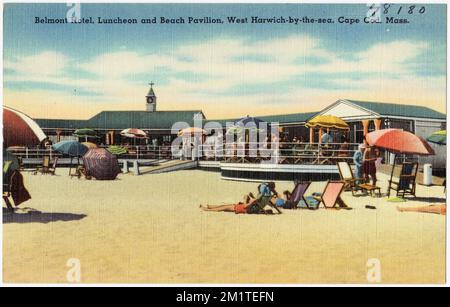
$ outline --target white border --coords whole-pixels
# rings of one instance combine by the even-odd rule
[[[303,287],[328,287],[332,286],[343,287],[351,286],[362,287],[386,287],[390,286],[397,287],[401,287],[405,286],[412,287],[418,287],[422,286],[431,287],[448,287],[450,278],[449,266],[450,260],[448,249],[450,242],[448,220],[446,220],[446,239],[447,243],[446,248],[446,284],[441,285],[419,284],[321,284],[7,284],[3,283],[3,222],[0,228],[0,243],[2,247],[2,252],[0,256],[0,272],[2,273],[0,286],[11,287],[21,286],[22,287],[40,287],[44,286],[61,287],[158,287],[259,287],[263,288],[278,287],[290,287],[294,286]],[[310,0],[305,2],[292,0],[275,1],[259,0],[230,0],[226,1],[198,0],[194,1],[184,0],[171,1],[159,0],[150,0],[144,1],[140,0],[128,1],[86,0],[82,1],[41,0],[35,0],[28,3],[63,3],[67,2],[96,3],[175,3],[179,4],[188,3],[254,3],[279,4],[283,3],[314,4],[357,4],[372,3],[375,1],[357,1],[343,0],[339,1],[331,0],[326,0],[318,1]],[[448,78],[449,74],[448,63],[450,56],[448,45],[448,41],[450,30],[448,18],[450,11],[450,5],[444,0],[429,0],[425,1],[415,0],[405,1],[391,0],[387,2],[394,4],[398,3],[441,4],[447,4],[447,106],[446,112],[447,116],[447,124],[449,117],[448,112],[449,103],[448,99],[449,93]],[[3,18],[0,24],[0,58],[0,65],[2,72],[0,75],[0,94],[3,100]],[[15,0],[0,0],[0,16],[3,16],[3,5],[5,2],[10,3],[23,3],[23,1]],[[0,140],[3,137],[1,128],[0,133]],[[0,110],[1,117],[0,122],[4,118]],[[447,167],[447,179],[450,173]],[[447,147],[447,158],[450,151]],[[3,161],[2,153],[0,155]],[[447,182],[447,189],[449,185]],[[1,212],[1,218],[3,219]]]

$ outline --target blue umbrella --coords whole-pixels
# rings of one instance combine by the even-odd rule
[[[236,121],[234,123],[235,126],[245,126],[245,125],[253,123],[258,128],[261,123],[265,123],[266,122],[260,119],[255,117],[251,117],[247,115],[247,116]]]
[[[69,175],[71,174],[72,162],[73,158],[76,157],[77,159],[77,165],[79,165],[79,157],[81,157],[85,155],[89,149],[88,147],[76,141],[62,141],[57,143],[52,146],[52,149],[61,153],[67,155],[71,156],[71,161],[69,169]]]
[[[88,147],[76,141],[62,141],[57,143],[52,146],[53,150],[60,152],[60,153],[68,155],[72,157],[80,157],[84,155],[89,149]]]

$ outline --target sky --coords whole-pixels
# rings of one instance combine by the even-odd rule
[[[148,18],[209,17],[226,19],[231,16],[242,17],[286,17],[333,18],[333,24],[200,24],[35,24],[35,17],[64,18],[70,8],[65,4],[4,4],[4,104],[23,111],[34,118],[63,118],[86,119],[103,110],[144,110],[148,83],[153,81],[159,110],[202,110],[209,119],[318,111],[339,99],[391,102],[405,104],[424,105],[445,113],[446,90],[446,6],[441,4],[425,5],[425,12],[420,15],[418,3],[414,14],[407,14],[407,4],[394,4],[382,18],[391,17],[408,18],[409,24],[366,24],[362,22],[368,10],[367,4],[277,4],[81,4],[81,17],[122,18]],[[359,24],[340,24],[337,20],[341,17],[362,19]],[[398,6],[403,6],[401,13],[397,16]]]

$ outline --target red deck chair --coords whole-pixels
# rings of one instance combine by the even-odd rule
[[[343,191],[345,186],[345,182],[341,181],[328,181],[323,192],[320,196],[314,196],[315,199],[319,201],[319,207],[321,202],[325,208],[336,208],[336,204],[340,208],[345,208],[350,209],[343,201],[340,196]]]

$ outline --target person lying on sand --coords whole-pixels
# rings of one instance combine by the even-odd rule
[[[411,207],[397,206],[397,210],[401,212],[415,212],[430,213],[435,214],[446,215],[446,204],[441,204],[437,205],[431,205],[415,207]]]
[[[237,214],[243,213],[242,214],[248,213],[248,209],[251,205],[255,203],[256,199],[253,195],[252,193],[249,194],[244,196],[244,202],[240,202],[236,204],[211,205],[205,205],[207,206],[200,205],[200,207],[203,211],[224,212],[234,212]]]

